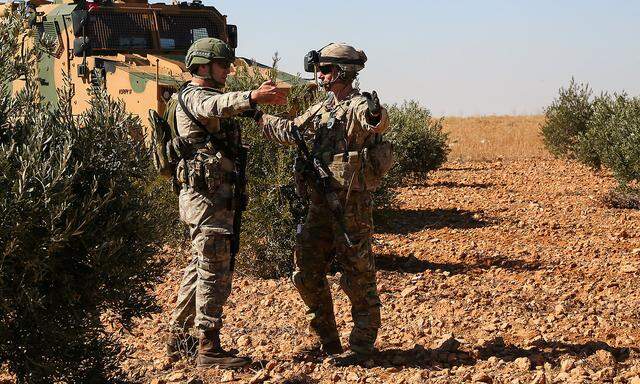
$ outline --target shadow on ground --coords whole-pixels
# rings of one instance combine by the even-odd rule
[[[281,382],[284,384],[315,384],[320,382],[316,379],[314,379],[309,376],[305,374],[300,374],[302,375],[297,375],[293,377],[288,378]]]
[[[516,271],[532,271],[540,269],[540,264],[536,262],[530,262],[519,259],[511,259],[501,255],[488,257],[488,256],[481,257],[477,256],[472,260],[456,263],[437,263],[419,259],[412,255],[408,256],[402,256],[395,254],[376,254],[376,266],[379,270],[409,273],[420,273],[429,270],[434,271],[438,270],[443,271],[447,271],[453,274],[457,274],[466,273],[478,270],[484,270],[496,267]]]
[[[506,361],[510,362],[520,357],[526,357],[530,359],[533,366],[540,366],[547,362],[557,367],[561,356],[569,355],[579,359],[587,358],[600,350],[604,350],[610,352],[618,362],[623,362],[630,357],[631,348],[615,348],[602,341],[592,341],[582,344],[574,344],[552,341],[540,341],[527,348],[523,348],[515,345],[505,345],[504,340],[498,337],[471,351],[463,351],[452,345],[451,340],[444,342],[440,347],[432,349],[416,344],[412,349],[401,349],[395,348],[382,350],[376,353],[373,359],[375,366],[386,367],[402,367],[427,369],[436,367],[441,368],[456,365],[475,365],[478,360],[486,360],[493,356]]]
[[[500,336],[482,345],[475,353],[478,359],[486,360],[493,355],[508,362],[516,359],[520,357],[528,357],[537,365],[542,365],[546,362],[556,365],[559,364],[559,358],[564,355],[568,355],[580,358],[586,358],[601,350],[610,352],[618,362],[622,362],[628,359],[631,351],[639,352],[637,348],[624,347],[620,348],[611,346],[607,343],[602,341],[590,341],[580,344],[574,344],[557,341],[546,341],[541,339],[532,343],[529,347],[525,348],[511,344],[506,344]]]
[[[444,228],[459,229],[470,229],[486,227],[495,223],[496,219],[490,219],[482,217],[482,212],[478,212],[455,209],[436,209],[414,210],[392,209],[386,209],[384,210],[376,211],[374,215],[374,221],[376,224],[376,233],[380,233],[407,234],[421,231],[427,229],[440,229]]]
[[[457,188],[465,188],[482,189],[486,189],[495,185],[492,183],[463,183],[447,181],[440,181],[429,185],[434,187]]]
[[[455,171],[453,172],[462,171],[481,171],[495,169],[495,164],[493,168],[490,166],[477,162],[475,166],[467,166],[463,167],[463,166],[452,168],[454,167],[448,167],[446,166],[439,168],[439,171],[450,171],[448,172]]]

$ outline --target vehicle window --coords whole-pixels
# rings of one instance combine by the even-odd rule
[[[198,15],[191,14],[187,15],[166,15],[158,14],[158,24],[160,39],[172,39],[175,48],[180,50],[187,49],[195,40],[205,37],[219,37],[221,33],[213,18],[206,14]]]
[[[195,40],[206,37],[219,37],[224,26],[211,15],[207,14],[157,14],[159,42],[159,47],[154,47],[153,28],[154,19],[152,12],[144,13],[133,13],[115,12],[111,10],[101,10],[93,13],[85,31],[91,42],[93,49],[114,50],[151,50],[155,49],[168,50],[186,50]]]
[[[86,32],[91,41],[93,49],[153,49],[153,35],[152,28],[153,18],[152,14],[135,13],[109,12],[103,11],[92,14],[91,20],[86,27]]]

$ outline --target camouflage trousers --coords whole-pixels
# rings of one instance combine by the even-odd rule
[[[349,340],[351,350],[362,353],[372,353],[380,324],[380,302],[377,292],[375,262],[371,249],[372,224],[372,200],[369,192],[352,192],[348,202],[345,206],[345,220],[348,233],[354,246],[349,249],[340,239],[339,228],[331,213],[318,199],[313,197],[305,223],[297,235],[297,247],[295,257],[296,269],[292,277],[293,282],[308,308],[308,316],[311,328],[319,337],[323,345],[339,339],[333,308],[332,298],[326,275],[334,258],[340,264],[342,271],[340,285],[348,297],[352,305],[351,312],[354,324]]]
[[[182,189],[179,200],[181,219],[189,226],[191,241],[192,260],[185,269],[179,290],[176,307],[172,314],[171,324],[173,328],[187,330],[195,325],[196,329],[201,333],[207,330],[219,330],[222,326],[223,306],[231,292],[230,249],[230,235],[216,223],[215,218],[221,215],[220,211],[225,209],[199,193],[192,190]]]

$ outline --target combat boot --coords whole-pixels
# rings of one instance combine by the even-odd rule
[[[303,360],[307,358],[315,358],[340,354],[344,351],[339,340],[333,340],[328,342],[322,343],[320,341],[317,337],[313,337],[305,343],[299,345],[294,349],[293,354],[295,359]]]
[[[372,359],[373,355],[370,353],[362,353],[356,352],[352,350],[349,350],[341,354],[335,355],[330,357],[330,363],[337,367],[357,366],[365,366],[369,364]]]
[[[165,344],[167,357],[174,362],[178,361],[183,356],[193,356],[195,355],[198,342],[197,338],[186,332],[179,330],[173,330],[170,334]]]
[[[222,369],[230,369],[243,367],[251,363],[251,359],[247,357],[237,357],[233,352],[225,351],[222,347],[220,342],[219,331],[215,330],[207,330],[200,335],[197,362],[197,368],[208,368],[216,366]]]

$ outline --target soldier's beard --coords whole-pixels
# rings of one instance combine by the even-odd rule
[[[210,77],[209,81],[213,84],[213,88],[220,89],[224,88],[226,80],[226,76],[221,76],[221,79],[216,79],[216,78],[213,73],[213,69],[210,67],[209,75]]]
[[[317,80],[317,85],[322,88],[326,91],[330,91],[329,90],[328,88],[332,86],[331,82],[324,81],[320,79]]]
[[[195,77],[193,78],[198,78],[204,80],[206,83],[205,87],[206,86],[211,88],[220,89],[224,88],[225,87],[225,83],[221,83],[209,75],[207,76],[202,76],[195,74],[191,76]]]
[[[319,81],[318,83],[326,92],[330,92],[336,95],[340,101],[344,96],[346,96],[345,92],[348,88],[348,94],[352,91],[351,83],[347,83],[340,79],[334,79],[330,81]]]
[[[337,90],[335,89],[337,85],[341,84],[339,80],[341,80],[336,78],[329,81],[325,81],[318,79],[318,85],[328,92],[332,91],[334,92]]]
[[[217,79],[216,78],[211,67],[209,67],[209,69],[208,73],[204,76],[196,74],[193,74],[193,77],[195,77],[205,81],[206,85],[205,86],[217,89],[221,89],[225,87],[225,84],[226,76],[222,76],[221,75],[222,79]],[[222,82],[218,81],[222,80]]]
[[[220,89],[224,88],[225,87],[225,83],[222,83],[212,78],[212,79],[208,80],[212,83],[213,87],[213,88]]]

